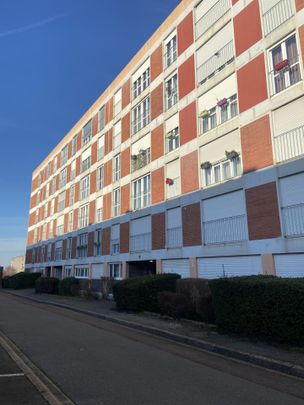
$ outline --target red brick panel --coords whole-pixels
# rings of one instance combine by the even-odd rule
[[[180,130],[180,141],[181,145],[185,144],[186,143],[195,138],[196,138],[197,134],[197,119],[196,104],[197,103],[193,102],[190,104],[182,110],[181,110],[179,114]]]
[[[253,107],[258,104],[267,99],[266,69],[265,67],[264,54],[261,54],[258,56],[243,67],[237,72],[238,89],[239,103],[239,107],[241,113]]]
[[[160,85],[151,92],[151,122],[161,114],[163,113],[163,84],[161,83]]]
[[[33,244],[34,236],[34,231],[32,230],[30,231],[28,231],[27,244],[29,245]]]
[[[255,240],[273,238],[281,236],[281,231],[277,196],[276,183],[272,182],[273,183],[264,184],[260,186],[254,187],[246,190],[246,199],[247,215],[249,235],[249,240]]]
[[[82,131],[80,131],[77,136],[77,150],[78,152],[81,148],[82,144]]]
[[[98,113],[93,117],[92,122],[92,136],[96,135],[98,131]]]
[[[112,199],[111,197],[111,193],[110,193],[103,195],[103,220],[106,220],[111,218],[111,203]]]
[[[71,253],[72,258],[76,258],[77,256],[77,236],[74,236],[72,239],[72,253],[71,251],[72,255]]]
[[[126,140],[130,138],[130,112],[128,112],[123,118],[122,116],[121,125],[122,125],[121,140],[122,143],[126,141]]]
[[[194,40],[193,27],[193,14],[191,11],[177,27],[177,37],[178,51],[178,55],[180,55],[192,44]]]
[[[80,185],[78,181],[75,185],[75,189],[74,200],[75,203],[79,201],[80,193]]]
[[[68,145],[68,158],[69,160],[72,156],[72,141],[70,141]]]
[[[130,210],[130,184],[127,184],[121,187],[121,214],[123,214]]]
[[[79,209],[77,207],[74,211],[73,216],[73,230],[77,230],[78,228],[78,213]]]
[[[131,84],[130,79],[122,86],[122,110],[129,104],[131,100],[130,89]]]
[[[95,223],[96,211],[96,201],[94,200],[90,202],[89,207],[89,224],[93,224]]]
[[[110,185],[112,182],[112,160],[110,160],[104,164],[104,186]]]
[[[110,130],[105,133],[105,155],[106,155],[112,151],[112,127]]]
[[[195,74],[194,59],[194,55],[191,56],[191,57],[186,60],[183,64],[179,66],[178,71],[178,78],[179,98],[180,100],[186,96],[188,94],[195,89]]]
[[[197,151],[194,151],[189,154],[181,157],[181,190],[182,194],[188,193],[197,190],[199,187],[198,164],[198,155]]]
[[[65,208],[69,207],[70,203],[70,189],[67,189],[65,192]]]
[[[238,14],[234,17],[234,31],[235,39],[236,55],[238,56],[248,49],[257,42],[262,39],[262,35],[261,20],[258,0],[254,0]],[[246,32],[246,35],[243,34]]]
[[[164,167],[161,167],[151,173],[152,189],[152,204],[158,203],[164,201],[165,198],[164,193],[164,185],[165,181],[164,176]]]
[[[55,242],[52,243],[51,252],[51,261],[54,261],[55,259]]]
[[[160,213],[152,215],[152,250],[164,249],[165,247],[166,240],[165,233],[165,213],[163,212],[164,213]]]
[[[32,262],[32,249],[27,249],[26,252],[25,264],[31,264]]]
[[[90,194],[92,194],[96,192],[96,170],[94,170],[90,175]]]
[[[121,154],[121,176],[122,178],[130,174],[130,147],[128,147],[128,148],[122,151]]]
[[[29,216],[28,226],[30,227],[34,225],[35,223],[35,219],[36,215],[35,212],[32,212]]]
[[[34,191],[38,188],[38,177],[40,176],[36,176],[32,181],[32,187],[31,191],[33,192]]]
[[[182,207],[182,217],[183,239],[183,246],[193,246],[202,244],[201,233],[201,226],[200,207],[200,203],[196,203]]]
[[[125,222],[125,223],[120,224],[120,253],[129,253],[129,222]]]
[[[31,197],[30,202],[30,209],[34,208],[35,206],[36,208],[37,202],[37,194],[35,194]]]
[[[66,258],[67,243],[67,239],[64,239],[62,243],[62,259],[65,260]]]
[[[57,236],[56,231],[57,220],[56,218],[53,222],[53,235],[56,236]]]
[[[304,0],[295,0],[296,10],[297,12],[304,8]],[[303,52],[302,55],[304,55]]]
[[[91,153],[91,165],[94,165],[97,161],[97,140],[96,142],[92,144]]]
[[[68,221],[69,215],[67,212],[64,216],[64,233],[66,234],[68,231]]]
[[[151,82],[159,76],[163,71],[163,57],[162,44],[152,53],[150,61],[151,65]]]
[[[271,132],[269,115],[267,115],[241,128],[241,140],[242,152],[243,168],[245,173],[247,172],[254,171],[269,166],[273,164],[273,158],[271,136]]]
[[[111,231],[111,227],[107,227],[102,230],[102,241],[101,245],[102,249],[102,255],[109,255],[110,253],[110,245]]]
[[[106,104],[105,121],[107,125],[113,118],[113,103],[114,101],[113,96]]]
[[[80,173],[81,157],[82,156],[78,156],[76,160],[76,170],[75,168],[76,172],[76,176],[78,176]]]
[[[94,254],[94,232],[89,232],[88,235],[88,246],[87,255],[88,257],[92,257]]]
[[[68,165],[67,168],[67,182],[68,184],[71,180],[71,165]]]
[[[157,159],[163,156],[164,154],[164,127],[162,123],[161,125],[154,129],[151,133],[151,159],[152,161]]]

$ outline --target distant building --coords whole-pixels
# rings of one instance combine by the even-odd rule
[[[175,9],[98,99],[33,172],[26,258],[27,271],[39,271],[59,277],[73,276],[83,279],[98,279],[102,276],[123,278],[152,273],[175,272],[184,277],[216,278],[223,276],[258,274],[271,274],[279,276],[304,276],[304,88],[303,77],[304,37],[304,0],[258,0],[254,1],[220,0],[182,0]]]
[[[9,269],[9,275],[12,275],[21,272],[23,272],[25,268],[25,256],[23,255],[24,256],[19,256],[12,258]],[[8,275],[7,273],[6,275]]]

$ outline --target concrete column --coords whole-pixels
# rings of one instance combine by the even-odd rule
[[[189,259],[189,263],[190,277],[193,278],[198,278],[197,260],[197,258],[195,257],[190,257]]]
[[[54,277],[54,268],[52,265],[51,268],[50,277]]]
[[[129,277],[129,267],[127,262],[122,262],[122,278],[125,279]]]
[[[74,277],[75,275],[75,266],[73,263],[71,273],[71,277]]]
[[[109,263],[105,262],[103,264],[103,269],[104,275],[105,277],[109,277],[110,275]]]
[[[274,258],[272,254],[263,254],[261,255],[262,267],[262,271],[264,275],[276,275],[276,272]]]
[[[156,274],[162,274],[163,270],[162,272],[162,260],[156,260]]]

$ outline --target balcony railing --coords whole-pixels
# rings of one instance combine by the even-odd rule
[[[274,137],[274,143],[275,149],[276,161],[279,162],[285,161],[299,156],[304,155],[304,125],[301,126],[281,134]]]
[[[230,0],[219,0],[213,7],[197,21],[196,26],[196,38],[198,38],[205,32],[213,25],[229,10],[231,6],[230,4]]]
[[[111,242],[111,254],[114,255],[119,254],[120,246],[119,240],[118,238],[116,239],[112,239]]]
[[[288,65],[284,68],[278,71],[277,70],[273,70],[269,72],[270,91],[270,95],[272,96],[282,91],[295,84],[301,80],[301,73],[299,61],[299,55],[295,56],[288,61]]]
[[[228,243],[235,242],[239,242],[244,241],[248,239],[247,233],[246,220],[246,215],[239,215],[237,216],[229,217],[220,219],[203,222],[204,237],[204,241],[205,245],[212,244]]]
[[[133,252],[141,252],[150,251],[151,249],[151,233],[145,233],[143,234],[135,235],[130,237],[130,251]]]
[[[282,207],[282,216],[284,225],[285,235],[288,237],[299,237],[304,236],[304,202],[299,204],[291,205],[290,206]]]
[[[213,76],[227,65],[231,63],[234,59],[233,41],[231,41],[224,46],[224,47],[219,50],[211,57],[197,68],[197,73],[198,83],[201,83],[207,80]]]
[[[269,35],[269,34],[283,23],[292,17],[294,14],[292,3],[290,0],[282,0],[276,4],[266,12],[263,14],[263,18],[264,32],[265,36]]]
[[[167,229],[167,248],[172,248],[181,247],[182,245],[182,228],[180,227],[177,227],[173,228]]]
[[[169,51],[165,53],[164,57],[165,61],[165,66],[166,68],[170,66],[177,58],[177,48],[178,47],[174,46]]]
[[[171,185],[167,185],[166,188],[167,194],[167,198],[171,198],[175,197],[179,195],[181,191],[181,188],[180,177],[176,177],[178,178],[173,178],[173,184]]]
[[[142,150],[136,155],[132,155],[131,159],[132,165],[132,172],[133,172],[140,169],[144,167],[148,164],[150,163],[150,148],[146,148],[148,149]]]

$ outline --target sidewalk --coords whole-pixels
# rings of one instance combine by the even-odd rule
[[[33,290],[2,290],[2,292],[32,300],[40,303],[62,307],[78,312],[97,317],[129,327],[149,333],[160,336],[205,350],[234,358],[267,368],[303,378],[304,378],[304,348],[299,348],[276,344],[270,344],[257,340],[218,334],[214,326],[190,321],[177,321],[162,317],[156,314],[144,313],[137,314],[120,312],[116,311],[114,302],[92,301],[77,297],[67,297],[55,295],[35,294]]]

